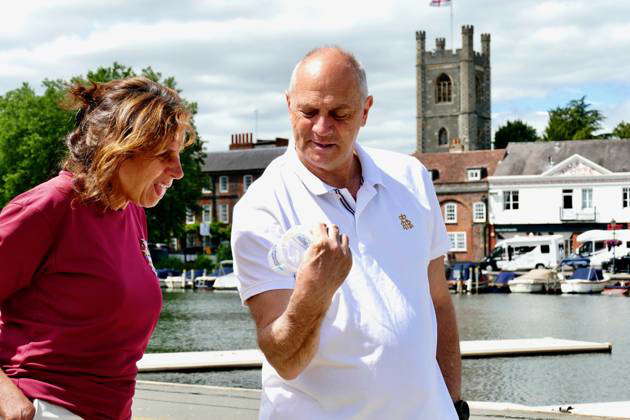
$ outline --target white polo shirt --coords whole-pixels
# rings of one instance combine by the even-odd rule
[[[429,261],[448,252],[448,240],[439,206],[429,173],[417,159],[407,155],[355,146],[361,165],[364,182],[357,194],[356,203],[347,189],[339,190],[326,184],[308,171],[298,158],[292,142],[285,154],[274,160],[259,179],[253,183],[234,209],[232,232],[232,248],[242,301],[270,289],[294,289],[294,278],[277,274],[268,266],[267,253],[283,232],[295,225],[335,224],[348,236],[354,262],[350,273],[336,294],[322,324],[318,350],[308,367],[294,380],[283,380],[265,360],[263,366],[260,418],[277,420],[290,419],[389,419],[457,419],[456,414],[436,359],[436,319],[430,293],[427,272]]]

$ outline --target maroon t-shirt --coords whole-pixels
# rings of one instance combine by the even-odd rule
[[[72,174],[62,171],[58,176],[15,198],[0,212],[0,366],[28,397],[50,401],[88,419],[130,419],[137,370],[136,362],[141,358],[158,319],[162,301],[158,280],[153,270],[148,256],[146,218],[143,209],[131,203],[124,210],[103,212],[96,207],[73,202]]]

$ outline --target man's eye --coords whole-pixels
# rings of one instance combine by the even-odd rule
[[[339,113],[341,114],[335,114],[332,116],[336,119],[344,119],[348,118],[349,114],[343,113]]]
[[[309,110],[310,111],[301,111],[302,115],[303,115],[307,118],[311,118],[315,116],[317,113],[317,111],[313,111]]]

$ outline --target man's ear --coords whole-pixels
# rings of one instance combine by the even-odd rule
[[[369,111],[373,104],[373,98],[371,95],[366,98],[364,105],[362,117],[362,126],[365,126],[369,112]]]
[[[288,91],[285,91],[284,96],[285,94],[285,98],[287,105],[288,109],[290,110],[290,96]]]

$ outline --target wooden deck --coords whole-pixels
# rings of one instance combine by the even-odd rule
[[[464,341],[460,342],[462,358],[507,357],[541,355],[550,355],[591,352],[612,352],[612,343],[599,343],[551,338],[540,338],[538,339],[519,339],[476,341]],[[139,372],[184,371],[249,368],[258,368],[262,366],[263,355],[258,349],[246,350],[167,353],[147,353],[138,363]]]
[[[260,395],[260,390],[166,383],[143,381],[138,381],[133,403],[133,418],[137,420],[164,420],[168,419],[187,420],[210,419],[233,420],[257,420]],[[584,404],[571,404],[572,409],[568,410],[569,405],[538,407],[531,407],[517,404],[486,402],[470,402],[472,420],[527,419],[531,420],[554,419],[582,419],[587,420],[625,418],[630,418],[630,401],[622,402]]]

